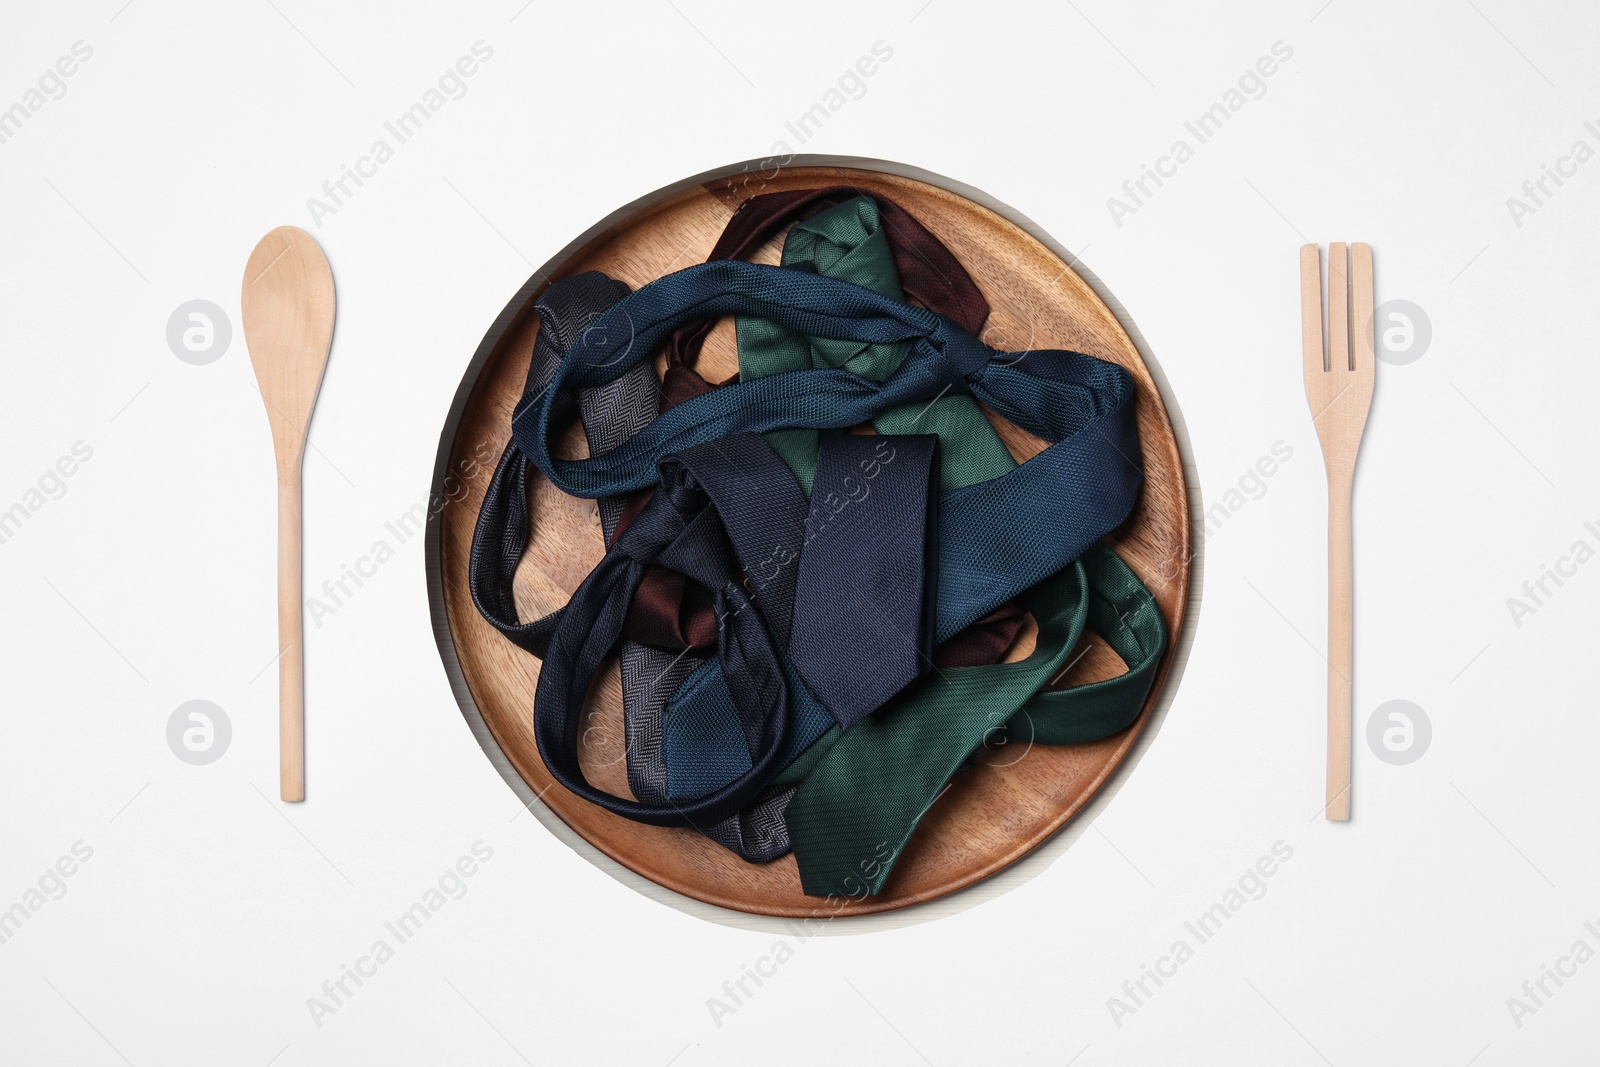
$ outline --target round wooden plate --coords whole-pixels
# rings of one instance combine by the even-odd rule
[[[751,172],[675,190],[635,205],[626,216],[570,249],[523,286],[491,328],[470,368],[442,443],[436,490],[443,501],[433,545],[449,640],[475,706],[516,773],[568,825],[607,856],[660,885],[713,905],[782,917],[832,916],[887,911],[952,893],[1007,866],[1046,840],[1091,798],[1130,750],[1157,699],[1172,663],[1187,596],[1190,528],[1183,470],[1172,424],[1151,374],[1118,319],[1069,265],[1021,227],[959,194],[909,177],[856,168],[795,165],[762,178]],[[1172,633],[1167,652],[1141,720],[1124,733],[1092,744],[1036,747],[1023,736],[983,750],[928,811],[879,896],[860,899],[806,897],[792,855],[766,865],[750,864],[691,830],[659,828],[628,821],[579,799],[552,781],[537,752],[531,722],[539,661],[505,640],[480,617],[471,600],[467,576],[472,530],[494,463],[509,439],[511,414],[522,390],[538,323],[530,305],[551,279],[597,269],[636,287],[704,259],[739,201],[754,193],[849,184],[897,201],[940,238],[967,268],[993,307],[983,340],[998,349],[1071,348],[1129,368],[1139,386],[1138,417],[1146,480],[1138,508],[1109,541],[1153,590]],[[518,612],[529,620],[562,606],[603,554],[596,504],[567,496],[536,475],[531,498],[534,538],[517,576]],[[627,796],[619,678],[613,662],[591,696],[581,762],[591,783]],[[1098,638],[1088,637],[1059,686],[1079,684],[1118,673],[1123,665]],[[738,369],[731,321],[726,319],[711,333],[698,364],[707,380],[722,381]],[[999,419],[994,420],[1019,460],[1034,456],[1043,443]],[[584,455],[581,433],[574,427],[565,454]],[[780,245],[773,241],[756,260],[776,264]],[[1031,626],[1014,656],[1031,650]]]

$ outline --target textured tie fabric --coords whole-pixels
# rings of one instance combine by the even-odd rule
[[[896,300],[908,296],[976,334],[990,313],[987,302],[957,259],[912,216],[888,199],[875,199],[849,187],[764,193],[741,202],[708,258],[712,260],[746,257],[790,223],[801,219],[784,240],[783,265],[855,282]],[[659,570],[646,575],[629,616],[628,633],[653,647],[705,651],[715,642],[708,601],[676,577]],[[987,453],[1009,464],[1010,456],[971,399],[954,391],[928,405],[918,404],[875,421],[878,433],[959,433],[969,441],[971,460],[945,455],[943,488],[983,479],[970,469]],[[813,360],[802,338],[772,325],[757,336],[762,320],[743,319],[739,323],[742,380],[787,370],[835,365],[820,356]],[[943,666],[995,661],[1013,641],[1021,623],[1021,612],[1009,604],[944,644],[935,659]],[[700,320],[676,329],[667,342],[663,410],[714,388],[693,370],[693,363],[715,320]],[[768,440],[784,452],[784,441],[797,442],[793,447],[814,452],[813,431],[772,431]],[[872,361],[892,369],[901,356],[894,346],[869,346],[878,354]],[[791,463],[803,484],[809,487],[810,467]]]
[[[831,435],[820,445],[818,475],[823,492],[814,496],[798,537],[746,557],[750,586],[789,654],[785,663],[793,703],[790,732],[776,768],[788,767],[826,730],[849,726],[905,685],[928,665],[934,609],[928,584],[936,565],[930,534],[935,438],[930,436],[866,437]],[[720,667],[693,672],[668,706],[666,751],[669,800],[689,802],[748,774],[752,765],[736,699]],[[780,817],[785,798],[773,796],[763,824]],[[856,485],[847,497],[825,487],[849,479]],[[786,834],[767,843],[787,851]]]
[[[782,265],[853,282],[895,300],[903,294],[879,204],[870,197],[854,196],[792,226],[784,242]],[[730,702],[723,703],[715,686],[686,686],[669,707],[665,754],[669,769],[669,796],[691,796],[711,789],[746,769]],[[1005,474],[1017,465],[990,423],[970,397],[952,391],[927,403],[916,403],[886,411],[873,422],[878,433],[935,432],[940,438],[942,488],[952,489]],[[746,381],[792,370],[838,366],[880,381],[894,371],[902,357],[901,347],[805,338],[762,319],[740,318],[737,323],[741,379]],[[793,429],[766,434],[805,487],[811,484],[818,439],[816,430]],[[1016,634],[1022,614],[1014,609],[1006,613],[1007,624],[982,635],[971,655],[950,657],[944,665],[976,665],[998,661]],[[798,754],[833,724],[826,717],[801,711],[796,718],[796,743],[791,750]],[[882,702],[880,693],[857,694],[865,711]],[[844,639],[830,649],[817,649],[818,657],[856,646]],[[812,687],[838,721],[836,702]],[[723,753],[721,764],[707,758],[709,752]],[[697,771],[692,776],[680,769],[692,765]]]
[[[540,753],[553,777],[570,791],[619,815],[656,825],[695,827],[719,822],[737,813],[764,783],[788,733],[791,696],[770,628],[743,588],[729,526],[737,513],[727,509],[735,495],[755,506],[738,514],[755,527],[754,545],[790,536],[803,520],[806,502],[791,479],[775,477],[782,464],[747,438],[715,440],[662,460],[660,486],[559,613],[551,617],[535,701],[534,730]],[[646,565],[666,566],[713,592],[719,629],[718,658],[739,712],[752,769],[718,790],[685,804],[659,804],[616,797],[587,782],[578,759],[579,726],[584,700],[603,661],[619,641],[627,609]]]
[[[761,314],[799,332],[842,341],[907,342],[908,356],[882,386],[842,369],[799,371],[730,386],[686,401],[616,450],[585,460],[558,460],[542,444],[557,406],[553,396],[520,407],[513,427],[536,464],[567,490],[591,494],[633,489],[657,453],[737,431],[795,427],[842,428],[914,400],[931,400],[954,385],[977,395],[1024,428],[1053,443],[1037,456],[1003,476],[946,493],[941,496],[937,635],[941,640],[1065,566],[1124,518],[1136,495],[1138,447],[1131,416],[1132,383],[1120,368],[1075,353],[1042,351],[1000,356],[947,320],[845,283],[788,270],[731,262],[690,268],[646,286],[602,316],[607,343],[570,354],[557,376],[557,386],[594,384],[625,372],[681,321],[706,313]],[[714,706],[738,702],[716,670],[701,669],[679,690],[699,691]],[[671,795],[687,800],[705,780],[683,789],[669,779]],[[1050,501],[1076,500],[1073,511],[1056,515]]]
[[[625,639],[618,652],[623,694],[626,762],[630,789],[638,800],[659,805],[668,801],[668,782],[663,741],[663,718],[669,696],[705,659]],[[513,443],[502,456],[473,541],[479,552],[472,566],[473,592],[481,612],[508,636],[530,648],[528,634],[539,625],[517,623],[511,584],[526,541],[526,462]],[[569,347],[583,342],[585,329],[598,314],[629,292],[627,287],[595,271],[554,283],[534,306],[542,321],[531,359],[525,395],[541,394]],[[658,381],[652,369],[643,363],[604,387],[580,391],[578,405],[591,453],[606,452],[653,420],[658,410]],[[753,862],[769,861],[789,850],[781,815],[792,789],[758,801],[724,822],[702,827],[703,832]],[[606,544],[612,544],[625,503],[620,497],[597,502]],[[715,648],[714,625],[704,647]],[[508,525],[511,536],[501,538],[501,528]],[[912,668],[905,680],[921,672]]]
[[[540,622],[546,637],[534,711],[534,736],[551,776],[577,795],[626,818],[662,826],[707,827],[736,815],[765,785],[789,739],[792,704],[806,686],[795,680],[783,650],[804,627],[829,624],[828,614],[797,616],[791,566],[827,534],[810,535],[807,500],[770,446],[754,435],[731,435],[662,459],[659,487],[641,511],[621,529],[611,547],[563,609]],[[577,752],[583,704],[600,666],[620,639],[628,605],[648,564],[679,572],[713,593],[718,625],[717,660],[738,712],[750,766],[747,772],[696,799],[661,804],[618,797],[593,786],[584,777]],[[881,447],[906,456],[898,462],[882,462],[871,492],[852,503],[883,531],[902,531],[903,543],[883,537],[882,560],[898,567],[927,543],[935,437],[883,437]],[[866,686],[882,670],[876,657],[836,658],[829,666],[847,689]],[[855,463],[861,451],[852,438],[838,437],[823,446],[821,464]],[[745,578],[779,561],[770,582],[752,582],[764,605],[758,610],[745,586]],[[852,571],[823,575],[838,600],[855,579]],[[897,637],[904,620],[885,616],[881,624]]]
[[[514,602],[514,575],[526,543],[528,527],[526,461],[513,442],[501,456],[478,520],[469,571],[472,594],[482,615],[508,637],[530,651],[541,652],[552,620],[520,624]],[[669,801],[663,742],[663,719],[668,697],[705,659],[624,639],[618,651],[623,694],[626,764],[630,789],[639,801],[660,805]],[[540,317],[524,395],[537,396],[547,385],[570,346],[583,343],[586,327],[604,310],[629,292],[626,286],[596,271],[554,282],[533,306]],[[580,391],[578,405],[591,453],[607,451],[653,420],[659,409],[659,382],[652,367],[642,364],[604,387]],[[781,812],[793,790],[790,786],[775,796],[760,799],[725,821],[701,827],[701,831],[752,862],[770,861],[790,850]],[[622,497],[598,501],[604,539],[610,546],[625,507]]]
[[[958,259],[913,216],[888,199],[878,198],[882,221],[889,238],[897,273],[906,295],[977,335],[989,315],[989,304]],[[865,195],[863,190],[844,186],[812,190],[793,190],[756,195],[742,202],[708,257],[708,261],[747,258],[790,223],[807,218],[831,206]],[[715,323],[715,317],[686,322],[672,333],[664,350],[667,367],[662,389],[665,408],[709,391],[711,386],[692,370],[700,348]]]
[[[1034,652],[1019,662],[942,671],[850,729],[817,743],[832,746],[816,759],[785,810],[786,823],[806,894],[848,896],[863,882],[871,895],[881,890],[912,831],[954,773],[974,750],[1004,727],[1014,743],[1069,744],[1110,736],[1130,726],[1142,709],[1165,646],[1166,631],[1153,598],[1120,558],[1099,544],[1067,568],[1028,591],[1023,601],[1040,626]],[[1040,692],[1063,668],[1086,625],[1104,638],[1129,669],[1114,678],[1057,692]]]
[[[900,275],[906,273],[909,292],[927,307],[950,316],[970,330],[980,329],[988,314],[988,303],[945,245],[890,200],[875,200],[849,188],[772,193],[749,198],[737,210],[708,258],[722,259],[747,256],[791,221],[801,220],[784,238],[783,265],[853,281],[896,300],[903,297]],[[660,736],[668,693],[665,686],[653,689],[654,701],[627,701],[627,649],[712,648],[715,631],[705,596],[668,571],[649,570],[635,595],[627,631],[648,644],[623,646],[630,782],[660,782],[668,794],[667,747],[677,748],[679,766],[693,766],[697,774],[678,774],[678,790],[691,795],[711,789],[746,769],[730,703],[720,739],[695,727],[711,725],[692,707],[672,719],[675,742],[665,747]],[[945,489],[1003,472],[1015,464],[986,419],[967,396],[951,393],[930,403],[886,413],[875,422],[880,433],[934,432],[961,446],[955,455],[942,449],[940,466]],[[894,346],[835,346],[832,356],[812,354],[806,339],[754,319],[739,319],[740,378],[746,379],[813,366],[843,365],[862,373],[869,360],[881,379],[897,364],[902,353]],[[793,787],[772,791],[732,821],[711,828],[707,834],[752,862],[768,861],[790,850],[782,816]],[[999,661],[1022,625],[1023,613],[1014,603],[1006,603],[948,640],[933,653],[936,667],[971,666]],[[710,319],[675,331],[667,346],[669,392],[681,400],[710,391],[690,367],[712,323]],[[809,430],[773,431],[766,436],[781,452],[787,439],[803,459],[787,458],[802,484],[810,488],[816,452],[817,432]],[[829,722],[820,708],[807,704],[798,717],[816,725],[797,736],[794,752],[812,740]],[[722,778],[708,782],[703,775],[715,769],[699,758],[703,747],[721,744],[728,750]],[[672,688],[704,660],[679,655],[672,662]],[[840,347],[868,350],[867,360],[837,354]],[[825,701],[837,716],[839,701]]]
[[[894,300],[905,299],[880,205],[870,197],[858,196],[794,225],[786,237],[781,260],[784,266],[852,282]],[[1016,465],[995,430],[970,396],[952,391],[928,403],[915,403],[881,413],[873,422],[880,434],[936,433],[945,443],[940,486],[947,491],[1001,475]],[[760,318],[740,318],[737,323],[741,381],[789,371],[839,366],[880,382],[899,366],[903,354],[899,346],[802,337]],[[808,489],[817,439],[814,431],[797,429],[773,432],[768,438]]]
[[[640,821],[700,827],[752,858],[770,858],[791,832],[807,893],[846,893],[865,880],[876,893],[921,815],[976,747],[1000,728],[1048,744],[1108,737],[1138,718],[1166,639],[1155,601],[1118,558],[1093,542],[1125,517],[1139,485],[1131,383],[1119,368],[1070,352],[995,353],[969,334],[972,327],[903,303],[894,267],[906,257],[883,239],[890,217],[869,199],[839,196],[790,233],[782,269],[718,262],[659,279],[595,317],[591,337],[535,369],[514,420],[515,472],[503,457],[474,537],[473,594],[484,614],[522,647],[544,654],[535,732],[552,773],[580,795]],[[691,656],[621,642],[626,689],[630,650],[664,656],[675,670],[647,691],[655,706],[680,677],[665,729],[628,707],[630,781],[638,801],[608,796],[583,782],[576,758],[577,723],[590,678],[620,637],[647,565],[669,566],[714,605],[716,659],[696,668]],[[564,490],[602,499],[602,525],[617,528],[620,496],[648,485],[659,462],[661,486],[625,528],[567,610],[532,624],[517,623],[509,580],[526,543],[523,452]],[[842,474],[814,464],[818,449],[848,469],[884,459],[858,450],[908,439],[824,434],[871,420],[880,434],[934,431],[942,443],[934,539],[924,491],[920,524],[909,521],[918,492],[890,479],[866,487],[925,539],[895,532],[862,591],[840,590],[835,577],[874,535]],[[650,422],[651,350],[669,334],[695,348],[698,324],[720,314],[740,315],[741,383],[691,395]],[[1035,653],[1018,663],[948,666],[908,687],[936,640],[948,640],[1020,595],[1041,626]],[[1043,692],[1086,627],[1101,635],[1129,666],[1126,674],[1095,685]],[[762,587],[778,529],[796,529],[792,609]],[[1051,444],[1036,458],[1017,468],[974,398]],[[732,770],[725,751],[674,761],[674,737],[719,735],[731,707],[737,734]],[[589,460],[558,460],[548,452],[552,431],[573,417],[573,393],[591,443]],[[887,635],[900,635],[909,653],[881,679],[849,674],[849,651],[880,665]],[[829,639],[828,626],[865,625],[862,608],[901,601],[892,624]],[[633,779],[635,741],[668,780],[649,797]],[[770,370],[759,366],[764,334],[777,356]],[[795,478],[819,479],[808,503]],[[782,459],[752,434],[765,432],[784,452]],[[740,242],[771,224],[755,216]],[[818,728],[801,744],[807,716]]]
[[[932,665],[936,554],[936,493],[939,438],[931,435],[884,437],[834,434],[820,451],[797,576],[793,611],[796,621],[788,647],[790,658],[806,686],[842,728],[847,730],[907,686]]]
[[[640,752],[643,758],[627,760],[630,787],[638,799],[659,803],[666,801],[665,765],[647,754],[663,752],[663,715],[666,698],[704,659],[625,640],[618,651],[624,708],[625,752]],[[627,287],[594,271],[552,287],[537,306],[541,319],[529,376],[538,373],[540,386],[547,382],[567,349],[596,315],[628,292]],[[659,413],[659,381],[651,368],[642,364],[604,388],[580,392],[579,411],[591,455],[610,450],[647,425]],[[618,496],[598,501],[603,537],[608,545],[613,541],[626,501]],[[548,333],[549,343],[539,343]]]
[[[846,892],[844,879],[866,880],[859,862],[875,859],[873,891],[882,885],[912,829],[951,775],[989,735],[996,733],[1057,671],[1081,633],[1090,591],[1081,580],[1063,588],[1060,575],[1030,593],[1029,605],[1043,625],[1047,606],[1053,619],[1076,618],[1076,626],[1045,625],[1027,665],[977,665],[932,679],[873,717],[872,724],[844,734],[850,742],[812,760],[811,780],[784,808],[795,813],[806,832],[792,838],[808,891]],[[794,226],[785,242],[783,265],[854,281],[893,299],[900,295],[874,201],[857,197]],[[1002,476],[1017,465],[971,397],[948,394],[932,402],[891,409],[874,420],[878,432],[893,432],[910,422],[931,424],[941,436],[946,489]],[[742,380],[813,366],[838,366],[881,380],[893,371],[901,355],[892,347],[804,339],[757,318],[738,320]],[[708,791],[743,770],[743,755],[730,741],[731,707],[720,714],[669,705],[667,751],[672,796]],[[767,435],[804,484],[814,461],[817,433],[800,428]],[[1128,723],[1138,714],[1148,682],[1139,683],[1159,658],[1161,643],[1147,641],[1137,651],[1154,653],[1128,660],[1131,699],[1119,705]],[[860,752],[916,752],[918,773],[885,774]],[[706,767],[705,753],[720,750],[728,757],[717,776],[671,776],[671,766],[692,754],[697,766]],[[803,734],[827,728],[821,718],[799,715],[794,728]],[[1095,551],[1111,558],[1094,572],[1102,580],[1122,563],[1105,548]],[[859,851],[855,834],[872,839]],[[862,791],[861,782],[875,783],[876,791]]]
[[[883,385],[839,369],[801,371],[728,386],[676,406],[621,447],[587,460],[556,460],[540,442],[557,407],[554,394],[519,408],[514,427],[524,451],[535,449],[534,462],[566,490],[601,496],[634,488],[659,454],[733,431],[797,427],[844,428],[906,403],[932,400],[954,385],[977,394],[1014,422],[1054,444],[1007,475],[944,493],[940,499],[937,639],[942,641],[1069,563],[1124,518],[1134,502],[1140,477],[1131,407],[1133,384],[1122,369],[1075,353],[1040,351],[994,358],[997,354],[945,319],[846,283],[777,268],[730,262],[690,268],[644,287],[605,314],[604,343],[571,353],[557,374],[558,385],[584,386],[622,374],[680,321],[709,312],[762,313],[799,332],[841,340],[908,343],[907,357]],[[734,698],[711,664],[687,679],[679,694],[714,707],[717,722]],[[669,778],[669,793],[686,798],[704,782],[680,785]],[[1075,500],[1069,513],[1055,514],[1050,501]],[[818,720],[803,720],[816,737]]]
[[[503,451],[477,524],[469,570],[472,593],[480,612],[504,634],[518,643],[537,626],[518,623],[512,588],[515,572],[526,542],[526,461],[513,442]],[[626,640],[618,650],[624,703],[625,745],[630,788],[639,799],[659,803],[667,800],[662,721],[667,697],[704,659]],[[524,396],[536,396],[546,388],[570,346],[579,343],[593,318],[630,292],[625,285],[598,272],[587,272],[552,284],[534,305],[541,324],[535,339]],[[580,391],[578,405],[591,454],[610,450],[652,421],[659,412],[659,381],[652,368],[643,363],[604,387]],[[626,503],[620,496],[597,501],[605,543],[611,544]]]
[[[481,614],[511,641],[530,651],[541,653],[546,634],[541,622],[520,623],[515,603],[513,579],[528,539],[527,461],[514,439],[502,452],[476,524],[469,567],[469,582],[474,601]],[[523,396],[525,402],[543,398],[568,351],[583,340],[586,329],[598,315],[628,294],[628,287],[599,272],[588,272],[552,285],[533,306],[540,319]],[[658,383],[652,368],[640,364],[600,388],[580,390],[578,404],[585,415],[591,450],[607,452],[652,421],[657,405]],[[598,500],[603,530],[609,541],[625,502],[621,496]],[[563,411],[570,414],[571,397],[556,400]]]
[[[1141,481],[1132,378],[1119,366],[1077,353],[1049,350],[1002,354],[933,312],[886,299],[857,285],[789,270],[737,262],[718,262],[685,269],[639,289],[601,314],[588,333],[598,341],[571,349],[543,396],[520,401],[513,416],[513,434],[522,452],[564,492],[593,499],[635,491],[648,485],[661,458],[731,434],[797,427],[841,429],[869,421],[885,409],[935,397],[952,388],[970,393],[1023,429],[1049,442],[1043,451],[1002,477],[943,493],[939,505],[938,640],[943,640],[1009,598],[1064,567],[1130,513]],[[797,332],[843,340],[908,343],[902,365],[882,384],[840,369],[801,371],[728,386],[677,405],[613,450],[584,459],[558,459],[549,442],[562,422],[562,393],[604,385],[648,359],[650,353],[679,323],[709,314],[764,315]],[[1075,505],[1061,514],[1063,499]]]

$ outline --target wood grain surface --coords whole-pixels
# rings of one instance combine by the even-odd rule
[[[316,239],[295,226],[275,228],[259,241],[246,264],[241,295],[242,322],[249,352],[272,431],[278,483],[278,579],[280,743],[280,797],[286,802],[305,800],[302,562],[302,469],[307,433],[331,346],[335,314],[335,297],[331,269]]]
[[[625,866],[660,885],[713,905],[781,917],[823,917],[888,911],[948,894],[1000,870],[1043,842],[1086,803],[1130,750],[1170,670],[1187,595],[1191,554],[1188,502],[1174,431],[1154,381],[1124,329],[1087,283],[1054,253],[1016,224],[960,195],[911,178],[862,169],[803,165],[757,181],[751,175],[667,194],[583,244],[541,282],[524,287],[522,302],[491,329],[492,352],[476,372],[450,448],[446,473],[455,490],[439,515],[438,550],[445,614],[462,675],[495,741],[535,794],[582,837]],[[750,864],[691,830],[652,827],[629,821],[579,799],[552,781],[536,750],[532,713],[540,662],[501,637],[477,613],[466,582],[472,530],[494,462],[509,439],[511,414],[522,390],[538,322],[529,308],[546,281],[597,268],[635,288],[704,259],[739,201],[754,193],[850,184],[899,202],[946,243],[974,278],[993,308],[983,339],[997,349],[1069,348],[1119,363],[1131,371],[1139,387],[1138,418],[1146,481],[1134,515],[1108,540],[1153,590],[1172,636],[1140,722],[1118,736],[1082,746],[1035,746],[1024,735],[985,748],[928,811],[881,894],[870,899],[803,895],[792,855],[766,865]],[[561,607],[603,554],[595,502],[567,497],[536,474],[529,497],[535,532],[515,582],[519,613],[526,621]],[[613,659],[590,694],[581,757],[585,775],[597,786],[627,797],[620,679]],[[1121,672],[1122,663],[1098,638],[1086,637],[1057,688],[1091,681]],[[738,369],[732,321],[724,320],[709,337],[698,366],[707,379],[720,382]],[[1019,461],[1039,452],[1044,443],[991,415]],[[575,426],[561,447],[563,455],[586,455],[581,431]],[[776,264],[780,244],[772,241],[755,259]],[[1031,625],[1013,659],[1031,650]]]
[[[1324,347],[1320,246],[1308,243],[1301,248],[1303,363],[1306,392],[1324,458],[1328,489],[1329,614],[1327,666],[1327,756],[1325,817],[1331,821],[1349,821],[1352,802],[1353,543],[1352,508],[1354,470],[1375,384],[1372,252],[1369,244],[1334,242],[1328,248],[1327,343]]]

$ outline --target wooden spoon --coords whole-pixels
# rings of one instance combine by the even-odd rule
[[[330,267],[316,240],[298,227],[286,226],[272,230],[257,244],[248,261],[242,287],[242,318],[245,337],[272,430],[278,482],[278,593],[280,705],[280,788],[283,801],[304,800],[304,698],[302,632],[302,573],[301,474],[307,431],[330,349],[335,313],[334,287]]]

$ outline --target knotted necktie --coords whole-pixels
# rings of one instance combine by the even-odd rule
[[[939,312],[973,334],[980,333],[989,314],[989,305],[959,260],[911,214],[886,198],[877,198],[900,280],[906,294],[926,308]],[[742,201],[706,260],[746,259],[793,221],[806,219],[827,208],[867,194],[855,187],[839,186],[813,190],[793,190],[761,194]],[[698,351],[717,320],[708,318],[687,322],[672,333],[665,348],[666,370],[663,382],[663,403],[666,408],[709,391],[711,386],[693,370]]]
[[[809,335],[856,342],[907,343],[907,357],[881,386],[843,369],[800,371],[730,386],[679,404],[621,447],[586,460],[557,460],[546,444],[558,406],[551,395],[519,406],[513,428],[524,451],[564,489],[589,496],[636,489],[656,456],[731,432],[795,427],[844,428],[898,405],[933,399],[952,386],[974,394],[1019,425],[1054,444],[1005,476],[945,493],[941,499],[938,636],[943,640],[995,606],[1062,568],[1125,516],[1136,496],[1138,447],[1131,416],[1132,382],[1119,367],[1075,353],[1038,351],[1002,357],[945,319],[845,283],[776,268],[731,262],[706,264],[667,276],[631,295],[601,316],[603,343],[570,353],[556,376],[555,389],[592,386],[624,373],[680,322],[712,313],[754,314]],[[716,672],[703,669],[684,683],[716,685]],[[1079,502],[1069,514],[1055,515],[1051,503],[1062,499]]]
[[[853,282],[893,300],[905,299],[878,202],[860,195],[794,225],[785,240],[781,262],[787,267]],[[1002,475],[1016,465],[995,430],[969,395],[951,391],[929,403],[911,404],[883,412],[873,422],[879,434],[936,433],[944,444],[940,486],[947,491]],[[903,358],[899,346],[802,337],[760,318],[740,318],[737,323],[741,381],[788,371],[837,366],[881,382],[893,372]],[[768,438],[809,491],[817,439],[815,431],[797,429],[772,432]]]

